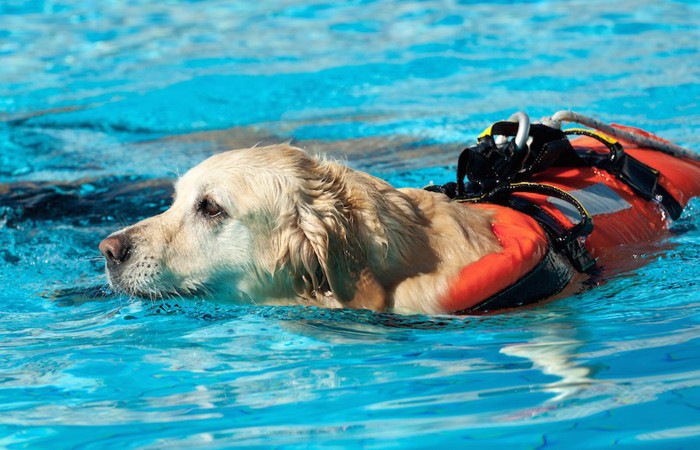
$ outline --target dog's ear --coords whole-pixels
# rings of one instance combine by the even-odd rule
[[[303,204],[298,206],[298,227],[305,237],[300,249],[301,264],[304,270],[298,285],[298,293],[307,296],[313,292],[317,295],[325,295],[329,292],[342,304],[351,308],[371,309],[380,311],[386,308],[386,292],[368,266],[366,258],[363,254],[363,246],[353,229],[351,221],[346,219],[336,205],[328,206]]]
[[[290,249],[290,253],[296,250],[300,259],[297,265],[295,287],[297,294],[306,297],[331,293],[336,300],[347,307],[381,310],[386,308],[386,295],[385,291],[369,267],[366,255],[366,243],[361,242],[357,228],[362,225],[352,218],[352,204],[344,197],[342,168],[331,163],[315,164],[309,171],[313,175],[304,180],[295,206],[297,230],[303,234],[301,245],[296,249]]]

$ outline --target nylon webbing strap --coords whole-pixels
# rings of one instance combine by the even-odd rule
[[[595,260],[585,247],[584,240],[593,230],[593,219],[581,202],[567,192],[554,186],[538,183],[523,182],[503,185],[486,194],[479,197],[460,199],[456,200],[460,202],[480,203],[485,202],[494,203],[512,207],[520,211],[519,205],[523,205],[523,202],[510,200],[513,193],[529,193],[543,195],[560,199],[572,205],[577,211],[581,218],[580,222],[568,229],[561,225],[557,227],[553,226],[554,219],[539,208],[542,214],[535,214],[531,208],[526,208],[520,212],[528,214],[540,223],[550,234],[557,249],[566,255],[575,269],[580,272],[589,272],[595,268]]]
[[[591,161],[591,164],[613,174],[630,187],[633,191],[647,200],[654,200],[659,202],[667,211],[672,219],[678,219],[683,209],[671,194],[658,183],[660,172],[643,163],[625,152],[623,147],[617,140],[598,131],[578,128],[564,130],[565,135],[581,135],[593,138],[604,144],[609,150],[608,158],[604,160]]]
[[[551,247],[541,262],[527,274],[511,286],[472,307],[456,312],[456,314],[463,314],[486,313],[501,309],[513,308],[536,303],[561,292],[569,283],[573,277],[574,270],[565,257],[553,250]]]

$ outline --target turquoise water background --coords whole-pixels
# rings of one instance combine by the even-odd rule
[[[586,448],[618,445],[652,448],[696,448],[700,443],[700,205],[697,199],[673,226],[671,242],[622,252],[630,260],[646,263],[586,293],[530,309],[486,317],[422,317],[285,307],[239,307],[193,300],[153,302],[121,297],[108,291],[97,244],[108,233],[168,207],[171,180],[207,156],[227,148],[293,139],[297,145],[346,158],[349,164],[405,187],[451,180],[458,152],[489,124],[524,109],[535,118],[568,108],[606,120],[642,127],[690,148],[700,149],[700,3],[693,1],[268,1],[151,1],[3,0],[0,11],[0,448],[215,448],[241,446],[431,447],[438,445],[485,448]]]

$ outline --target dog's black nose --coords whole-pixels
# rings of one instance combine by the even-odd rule
[[[108,237],[99,244],[99,250],[109,263],[119,264],[124,262],[129,258],[130,254],[131,244],[129,238],[123,234],[116,234],[118,235]]]

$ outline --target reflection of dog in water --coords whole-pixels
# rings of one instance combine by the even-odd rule
[[[298,304],[432,313],[443,312],[438,301],[463,267],[498,249],[500,245],[491,231],[490,214],[485,210],[468,208],[452,203],[443,195],[418,189],[395,189],[383,181],[332,161],[311,157],[301,150],[287,145],[231,151],[213,156],[188,172],[177,182],[174,204],[166,212],[114,233],[99,245],[107,261],[107,271],[111,286],[128,294],[156,298],[172,295],[210,294],[219,298],[261,304]]]

